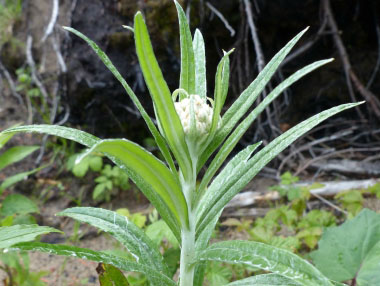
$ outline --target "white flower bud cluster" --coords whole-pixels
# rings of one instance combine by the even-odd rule
[[[195,122],[196,126],[197,134],[202,135],[207,134],[210,130],[212,122],[213,112],[212,107],[207,104],[207,102],[198,95],[190,95],[189,97],[185,98],[178,102],[174,102],[176,111],[180,118],[185,134],[190,134],[190,126],[191,122],[190,109],[191,102],[190,96],[193,99],[194,106]]]

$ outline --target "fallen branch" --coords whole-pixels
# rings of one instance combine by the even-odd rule
[[[355,189],[366,189],[380,182],[380,180],[370,179],[366,180],[359,180],[336,182],[320,182],[324,187],[313,189],[309,193],[314,194],[317,196],[328,197],[334,196],[339,193],[345,191]],[[250,206],[262,202],[272,201],[280,199],[280,195],[275,191],[270,191],[266,190],[252,191],[247,191],[240,193],[236,196],[227,204],[226,208],[237,208]],[[301,187],[310,186],[314,183],[311,182],[303,182],[294,185],[297,186],[303,186]]]
[[[331,171],[348,174],[377,176],[380,175],[380,162],[357,161],[345,159],[341,160],[324,160],[313,163],[309,166],[315,167],[324,171],[331,172]]]
[[[226,210],[222,213],[221,217],[262,217],[266,215],[266,213],[270,211],[272,209],[270,208],[242,208],[244,209],[232,210]]]

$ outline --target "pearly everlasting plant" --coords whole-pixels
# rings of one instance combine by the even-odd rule
[[[153,122],[133,91],[101,49],[83,34],[71,28],[64,28],[87,42],[122,85],[140,112],[155,140],[165,160],[160,160],[142,147],[126,139],[101,139],[82,131],[60,126],[38,125],[16,127],[3,131],[0,136],[20,132],[37,132],[64,137],[86,146],[88,150],[82,158],[95,151],[103,153],[118,166],[123,169],[155,207],[178,241],[181,247],[180,266],[178,281],[174,281],[159,249],[137,226],[123,216],[109,210],[80,207],[67,209],[58,214],[90,224],[114,236],[135,257],[133,261],[109,254],[71,246],[29,242],[15,244],[11,248],[22,250],[35,250],[61,255],[72,256],[104,263],[104,271],[112,273],[112,267],[145,274],[151,286],[163,285],[202,286],[207,261],[243,264],[270,272],[233,282],[227,285],[301,285],[330,286],[339,284],[328,279],[311,264],[290,252],[260,243],[249,241],[226,241],[209,244],[210,237],[224,207],[264,166],[299,137],[324,120],[339,112],[357,105],[357,103],[344,104],[322,112],[295,126],[258,151],[261,142],[248,146],[237,154],[219,171],[224,162],[245,132],[261,112],[290,85],[305,75],[332,60],[321,60],[302,68],[277,86],[267,97],[250,112],[250,108],[283,60],[307,29],[298,34],[279,51],[257,77],[222,115],[222,111],[228,91],[229,71],[229,57],[232,51],[225,53],[217,67],[213,97],[207,94],[204,40],[198,29],[192,37],[183,8],[175,1],[179,19],[181,51],[181,71],[178,89],[171,93],[157,62],[142,14],[138,12],[135,17],[133,30],[138,59],[153,102],[157,126]],[[8,232],[7,243],[0,243],[0,247],[7,247],[13,244],[12,237],[18,238],[13,242],[28,241],[34,239],[16,229],[0,229],[0,242],[4,233]],[[201,178],[199,172],[212,157],[205,173]],[[37,234],[40,227],[35,226]]]

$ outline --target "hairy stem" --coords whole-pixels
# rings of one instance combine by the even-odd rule
[[[182,230],[181,238],[182,238],[181,256],[180,261],[180,286],[193,286],[194,272],[195,267],[191,263],[193,262],[195,251],[195,226],[192,212],[189,212],[189,230]]]
[[[181,229],[181,239],[182,243],[181,246],[180,269],[180,275],[179,279],[180,283],[179,286],[193,286],[194,276],[194,272],[195,268],[193,264],[195,253],[195,214],[192,206],[192,202],[196,189],[196,168],[197,160],[192,148],[190,148],[190,152],[193,158],[193,172],[191,180],[187,182],[183,181],[181,182],[182,186],[182,190],[184,194],[187,203],[188,209],[188,213],[189,227]]]

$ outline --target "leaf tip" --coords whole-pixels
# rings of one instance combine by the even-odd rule
[[[133,34],[134,32],[134,28],[130,26],[126,25],[122,25],[122,27],[132,32]]]
[[[135,15],[134,17],[136,21],[137,18],[142,18],[143,17],[141,11],[138,11]]]

